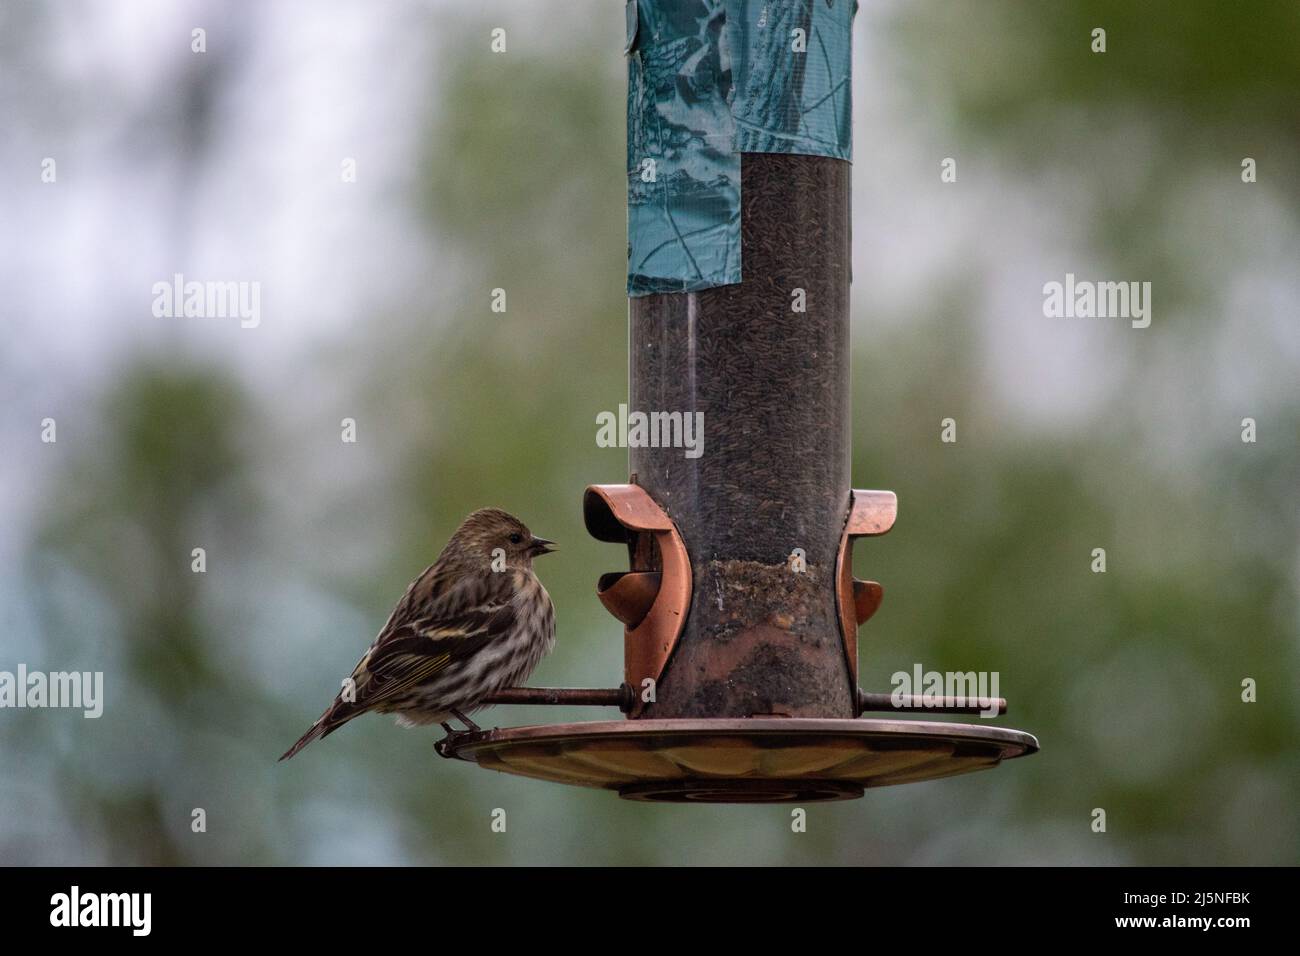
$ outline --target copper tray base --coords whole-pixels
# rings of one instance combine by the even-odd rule
[[[1003,760],[1034,753],[1040,748],[1032,734],[1000,727],[919,720],[869,719],[756,718],[752,719],[646,719],[527,726],[452,735],[445,743],[446,755],[473,761],[485,768],[555,782],[614,790],[627,800],[726,803],[806,802],[859,798],[867,788],[929,780],[995,767]]]

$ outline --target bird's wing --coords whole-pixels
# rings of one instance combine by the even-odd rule
[[[393,630],[384,642],[376,645],[358,667],[356,674],[356,704],[359,709],[373,709],[426,682],[456,661],[468,659],[498,636],[512,630],[516,612],[510,603],[489,603],[467,608],[458,614],[436,620],[410,621]]]
[[[397,603],[377,638],[380,642],[412,614],[412,609],[429,605],[438,594],[446,590],[451,582],[450,578],[436,562],[422,571],[407,587],[402,597]]]

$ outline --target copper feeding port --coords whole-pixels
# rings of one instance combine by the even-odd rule
[[[690,606],[692,587],[691,564],[677,527],[659,505],[637,484],[590,485],[584,496],[584,519],[590,533],[599,540],[627,544],[631,571],[606,573],[598,580],[597,591],[602,604],[624,625],[625,684],[635,693],[629,715],[636,718],[644,710],[681,634]]]
[[[656,600],[660,589],[662,578],[662,572],[629,572],[610,572],[601,576],[597,586],[597,595],[603,606],[617,619],[629,628],[634,629],[642,623]]]
[[[853,682],[858,680],[858,660],[857,629],[875,614],[883,601],[883,587],[877,582],[860,580],[853,577],[853,560],[854,544],[859,538],[879,536],[890,532],[896,520],[899,508],[895,492],[855,489],[850,494],[850,502],[836,560],[836,594],[846,665]],[[855,715],[862,712],[861,702],[857,701]]]

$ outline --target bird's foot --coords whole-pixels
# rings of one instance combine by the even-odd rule
[[[436,753],[440,756],[448,759],[455,758],[456,754],[452,751],[452,746],[458,738],[465,736],[469,731],[454,730],[445,723],[441,725],[447,732],[447,736],[435,742],[434,748]]]

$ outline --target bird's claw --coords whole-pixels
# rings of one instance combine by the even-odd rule
[[[449,729],[447,735],[443,738],[435,742],[434,748],[436,753],[440,756],[445,758],[452,759],[457,756],[451,748],[457,739],[466,735],[468,731],[458,731]]]

